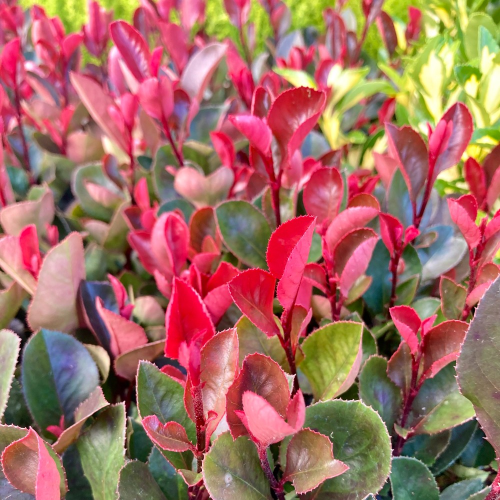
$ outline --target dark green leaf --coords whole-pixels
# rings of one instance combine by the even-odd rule
[[[152,475],[148,467],[145,463],[138,461],[131,461],[124,466],[120,472],[118,488],[118,496],[119,500],[167,500]]]
[[[187,486],[184,480],[176,471],[157,448],[153,447],[148,463],[149,468],[152,475],[158,484],[160,488],[168,500],[185,500],[187,497]]]
[[[392,488],[392,495],[394,500],[439,500],[439,491],[434,478],[427,467],[421,462],[415,458],[403,457],[395,457],[392,462],[392,469],[390,477]]]

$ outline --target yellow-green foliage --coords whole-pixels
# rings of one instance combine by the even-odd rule
[[[86,2],[82,0],[22,0],[22,4],[27,7],[35,3],[42,5],[50,16],[59,16],[68,31],[78,31],[86,20]],[[324,9],[332,5],[332,0],[285,0],[292,10],[293,28],[315,27],[321,31],[324,27],[322,14]],[[208,34],[216,36],[221,39],[228,37],[235,38],[236,34],[235,28],[230,23],[223,7],[222,0],[208,0],[207,7],[207,22],[206,29]],[[251,21],[255,23],[259,48],[263,46],[263,41],[272,33],[264,10],[256,0],[252,0]],[[114,9],[115,18],[130,20],[134,11],[138,5],[138,0],[100,0],[100,3],[109,9]],[[411,0],[386,0],[384,9],[393,16],[406,20],[408,5],[416,2]],[[361,0],[348,0],[346,7],[353,11],[358,21],[358,29],[362,26]],[[367,45],[370,51],[374,51],[380,44],[380,37],[374,25],[368,34]]]

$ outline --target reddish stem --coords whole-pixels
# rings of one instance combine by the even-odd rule
[[[412,407],[413,402],[419,391],[421,384],[418,383],[418,373],[420,364],[421,356],[420,351],[412,359],[412,376],[409,390],[405,396],[402,415],[400,421],[400,427],[404,429]],[[411,434],[405,437],[398,435],[393,455],[398,457],[401,453],[404,445],[406,441]]]
[[[30,184],[34,184],[33,174],[31,168],[29,156],[29,150],[23,128],[22,121],[22,112],[20,96],[18,87],[16,86],[14,90],[15,101],[16,111],[16,116],[20,133],[23,152],[24,168],[27,172]]]
[[[178,148],[177,148],[170,131],[170,129],[166,120],[162,119],[161,121],[164,132],[172,148],[172,150],[178,162],[181,168],[184,164],[183,158]]]
[[[487,497],[486,496],[485,500],[500,500],[500,474],[497,473],[497,475],[491,486],[491,490]],[[498,457],[497,459],[497,463],[499,461]]]
[[[206,428],[204,415],[203,400],[202,390],[201,385],[198,385],[192,389],[194,410],[195,414],[195,419],[197,443],[197,471],[198,473],[202,472],[202,462],[206,448]]]
[[[300,388],[298,379],[294,351],[293,353],[291,338],[291,313],[286,313],[284,324],[283,323],[284,337],[278,335],[281,345],[285,352],[289,366],[290,366],[290,372],[294,377],[292,395],[292,397],[297,393]],[[293,311],[293,307],[289,310]]]
[[[388,315],[390,310],[395,304],[397,296],[396,293],[397,289],[398,275],[398,270],[399,262],[401,257],[401,253],[400,249],[396,249],[394,256],[391,257],[390,265],[389,269],[392,275],[391,280],[392,284],[391,291],[391,295],[389,304]]]
[[[267,449],[263,445],[257,444],[258,453],[262,468],[278,500],[285,500],[283,489],[283,484],[277,480],[272,471],[267,457]]]

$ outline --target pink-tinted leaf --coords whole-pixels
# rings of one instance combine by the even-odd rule
[[[163,42],[168,49],[171,58],[177,70],[178,74],[182,73],[189,59],[188,43],[189,41],[186,32],[178,25],[174,23],[167,23],[161,22],[159,26]]]
[[[75,72],[70,72],[70,79],[72,84],[80,98],[92,117],[106,135],[120,147],[123,151],[127,152],[127,145],[124,137],[122,133],[110,116],[108,112],[109,108],[114,106],[114,102],[110,95],[105,93],[100,84],[91,78]]]
[[[361,228],[378,215],[379,210],[370,206],[359,206],[346,209],[338,215],[330,226],[329,226],[325,236],[329,251],[333,253],[338,243],[350,232],[356,229]]]
[[[478,244],[481,238],[481,233],[475,222],[477,217],[478,209],[476,200],[473,195],[468,194],[463,196],[456,200],[449,198],[448,201],[448,205],[451,218],[458,227],[470,248],[475,248]]]
[[[97,387],[90,395],[90,396],[77,407],[75,411],[74,418],[75,423],[62,431],[53,447],[56,452],[60,454],[64,452],[72,443],[76,441],[87,419],[96,412],[109,404],[105,398],[101,388]]]
[[[290,310],[296,301],[301,284],[311,245],[316,221],[316,217],[304,216],[289,220],[275,230],[269,241],[266,257],[270,271],[279,280],[277,295],[280,302],[286,310]]]
[[[165,221],[164,234],[166,249],[172,267],[176,275],[179,275],[184,265],[187,258],[189,237],[188,228],[182,217],[178,213],[172,212],[167,214]]]
[[[206,421],[210,420],[207,426],[207,434],[208,440],[213,433],[224,416],[226,409],[226,395],[237,374],[238,368],[239,353],[238,340],[236,329],[231,329],[219,333],[214,337],[202,348],[201,355],[201,373],[200,378],[202,386],[203,406]]]
[[[241,273],[232,280],[229,284],[229,290],[234,301],[243,313],[256,326],[270,337],[279,334],[279,329],[274,319],[273,310],[273,303],[276,281],[274,277],[268,272],[258,269],[251,269]]]
[[[388,377],[402,390],[404,395],[408,393],[410,387],[412,375],[412,355],[408,344],[403,340],[396,351],[388,361],[387,372]]]
[[[79,233],[73,232],[60,243],[49,251],[43,261],[38,278],[37,288],[29,308],[27,319],[33,331],[43,328],[65,332],[70,332],[77,328],[80,323],[77,305],[78,301],[78,292],[81,281],[85,279],[85,267],[83,243],[82,237]]]
[[[179,359],[179,351],[182,346],[188,347],[195,342],[201,347],[215,335],[215,329],[208,312],[199,295],[191,286],[179,279],[175,277],[172,296],[167,309],[166,316],[166,335],[165,356],[175,359]]]
[[[150,57],[149,48],[146,42],[140,33],[132,26],[125,21],[119,20],[110,24],[109,28],[111,37],[119,52],[133,76],[140,82],[149,76],[149,63]]]
[[[260,443],[265,446],[282,441],[287,436],[292,435],[298,431],[303,424],[304,420],[296,422],[297,426],[293,426],[287,423],[283,418],[269,402],[261,396],[250,391],[246,391],[242,398],[243,410],[250,434]],[[301,393],[298,393],[302,397]]]
[[[338,170],[334,168],[323,167],[315,171],[311,176],[303,191],[303,199],[304,205],[308,214],[317,217],[317,222],[319,226],[328,226],[337,215],[343,198],[343,180]]]
[[[419,345],[418,332],[421,326],[421,321],[415,310],[408,306],[397,306],[390,309],[390,315],[397,329],[402,337],[408,345],[412,354],[416,353]]]
[[[441,369],[449,363],[457,359],[468,328],[468,323],[461,321],[452,320],[446,321],[429,330],[425,336],[422,343],[423,363],[422,367],[424,379],[431,378],[435,376]]]
[[[487,208],[491,210],[494,205],[498,199],[500,195],[500,169],[497,169],[493,175],[489,183],[487,192],[486,199]]]
[[[283,371],[279,365],[269,357],[256,353],[246,357],[243,363],[242,370],[229,389],[226,398],[226,405],[227,421],[232,435],[234,439],[240,436],[249,434],[242,423],[236,412],[243,410],[243,393],[250,391],[263,397],[276,411],[281,418],[285,418],[290,397],[290,393],[287,380]]]
[[[375,166],[377,171],[386,190],[388,189],[391,183],[392,177],[394,173],[398,167],[398,161],[394,159],[388,155],[383,155],[373,151],[373,157],[375,162]]]
[[[204,91],[217,67],[224,56],[226,51],[226,46],[219,43],[212,43],[207,45],[193,56],[190,59],[185,68],[180,81],[182,87],[187,93],[191,99],[195,99],[201,103]]]
[[[312,430],[308,429],[303,429],[296,433],[288,444],[286,458],[286,466],[283,478],[284,481],[293,483],[296,493],[303,494],[315,488],[327,479],[335,477],[350,469],[347,465],[339,460],[334,460],[332,443],[328,437]]]
[[[23,264],[25,268],[30,271],[33,276],[37,277],[41,266],[42,260],[39,248],[39,245],[36,227],[33,223],[23,229],[19,235],[19,242],[21,249]]]
[[[59,459],[52,450],[49,445],[44,442],[32,428],[26,436],[6,447],[2,455],[2,467],[6,478],[17,490],[36,496],[36,500],[59,500],[67,491],[63,469]]]
[[[415,203],[419,194],[423,187],[427,178],[429,167],[427,147],[421,136],[411,128],[407,126],[400,128],[388,123],[386,126],[386,133],[389,147],[392,157],[396,159],[400,168],[409,190],[411,201]]]
[[[391,256],[395,255],[395,250],[402,241],[403,233],[403,227],[400,221],[395,217],[391,215],[381,213],[379,216],[381,237]]]
[[[453,105],[443,116],[441,120],[447,123],[452,123],[452,128],[451,135],[448,141],[446,149],[439,156],[436,162],[431,182],[433,182],[441,172],[458,164],[463,154],[471,139],[473,130],[473,119],[466,105],[460,102]]]
[[[249,141],[250,145],[254,147],[264,155],[268,155],[270,153],[270,149],[272,138],[272,133],[269,127],[262,119],[257,116],[251,115],[234,115],[229,117],[231,122]]]
[[[278,96],[273,103],[269,112],[268,119],[268,124],[274,135],[280,148],[282,164],[292,158],[293,154],[298,150],[306,136],[315,126],[324,108],[326,100],[325,92],[320,91],[316,91],[310,88],[302,87],[286,90]]]
[[[144,344],[122,353],[117,356],[114,363],[115,371],[118,376],[130,381],[134,381],[137,374],[137,369],[140,362],[144,360],[149,361],[153,361],[164,353],[165,344],[165,340],[160,340],[153,342]]]
[[[214,206],[227,198],[234,181],[234,173],[232,169],[224,166],[220,167],[209,175],[205,176],[195,168],[186,166],[181,168],[176,175],[174,183],[175,190],[185,198],[193,203],[197,209],[207,206]]]
[[[24,267],[20,243],[18,237],[11,236],[7,236],[0,239],[0,268],[32,296],[34,294],[36,287],[36,278]]]
[[[146,416],[142,421],[143,427],[151,441],[162,449],[170,451],[181,452],[189,450],[192,446],[184,427],[178,423],[173,421],[162,424],[156,415]]]
[[[222,132],[214,132],[216,131],[210,133],[210,137],[215,150],[220,158],[222,165],[231,168],[236,160],[236,154],[233,142],[231,140],[227,135]]]
[[[0,223],[5,233],[10,235],[17,236],[27,225],[34,224],[39,235],[45,234],[47,225],[52,224],[55,214],[54,195],[50,189],[46,189],[37,201],[25,201],[6,206],[0,212]]]
[[[160,78],[149,78],[143,81],[139,87],[138,94],[139,100],[143,108],[149,116],[161,121],[166,121],[172,114],[174,110],[174,94],[171,81],[165,76],[160,76]]]
[[[96,297],[96,309],[102,320],[105,324],[110,336],[110,348],[111,354],[115,357],[132,350],[147,343],[148,340],[144,330],[141,326],[105,308],[101,297]]]
[[[354,231],[350,233],[337,245],[334,256],[335,262],[335,270],[340,276],[340,290],[343,296],[347,297],[350,290],[356,282],[365,272],[370,262],[372,254],[378,239],[376,233],[370,229],[367,228]]]

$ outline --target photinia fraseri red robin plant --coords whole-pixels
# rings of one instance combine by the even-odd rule
[[[428,17],[411,7],[408,25],[390,19],[380,2],[363,2],[365,25],[359,38],[342,2],[324,12],[326,33],[290,32],[290,10],[281,2],[262,2],[273,34],[262,54],[257,51],[247,2],[224,3],[240,40],[215,41],[205,33],[205,2],[141,2],[130,22],[116,20],[95,2],[89,4],[89,19],[80,32],[67,34],[59,21],[35,6],[25,14],[18,5],[0,5],[0,360],[0,498],[159,499],[382,498],[466,498],[492,486],[489,500],[497,496],[496,459],[494,362],[497,229],[497,148],[486,145],[486,109],[474,126],[466,105],[447,98],[450,109],[421,136],[432,113],[405,113],[402,78],[409,56],[419,53],[418,32],[427,32]],[[374,59],[362,44],[373,23],[382,32],[385,48]],[[469,184],[472,194],[454,195],[466,184],[441,177],[456,171]],[[398,89],[368,68],[378,65],[398,83]],[[458,366],[461,394],[453,366],[463,343]]]

